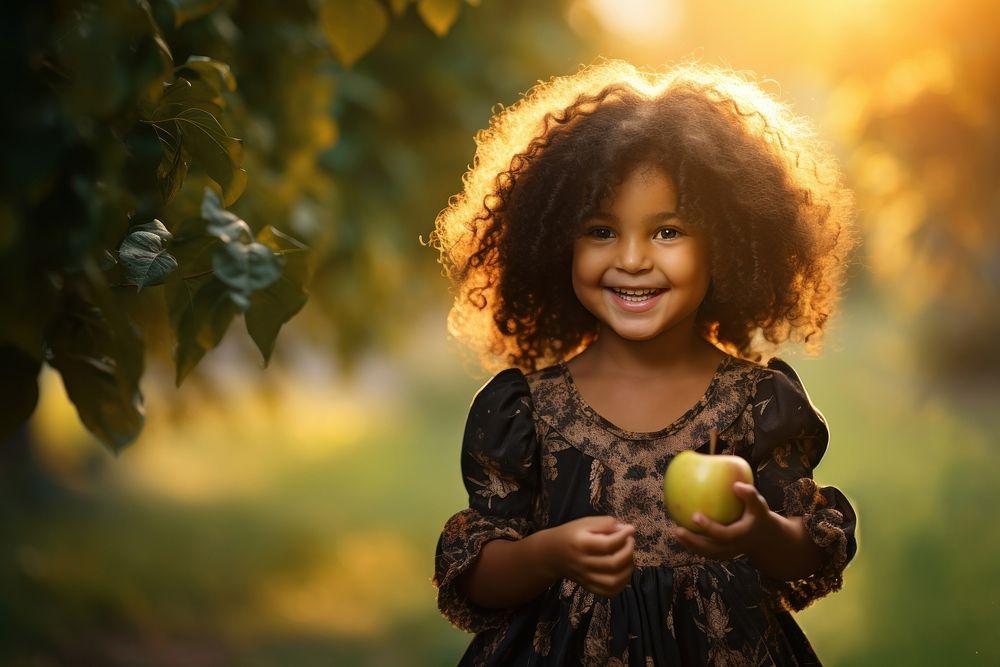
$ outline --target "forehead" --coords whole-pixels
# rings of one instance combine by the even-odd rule
[[[625,215],[631,212],[640,213],[666,211],[675,212],[677,205],[677,193],[674,181],[670,174],[659,166],[648,164],[641,164],[628,171],[622,181],[602,204],[602,208],[617,215]]]

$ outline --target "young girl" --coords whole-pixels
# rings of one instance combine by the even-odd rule
[[[849,230],[850,200],[832,158],[808,133],[803,123],[749,81],[725,72],[693,65],[650,75],[621,62],[608,62],[535,87],[523,100],[499,113],[477,138],[478,150],[461,192],[438,217],[434,239],[456,291],[449,330],[481,351],[487,363],[509,366],[484,386],[473,401],[462,445],[461,466],[470,506],[447,520],[438,544],[435,573],[439,608],[453,624],[476,635],[461,663],[478,665],[771,665],[820,664],[790,613],[841,587],[843,570],[856,551],[854,511],[838,489],[818,486],[811,477],[827,446],[828,428],[791,367],[768,354],[789,339],[816,348],[834,305],[853,238]],[[746,458],[754,471],[754,485],[735,483],[732,489],[746,505],[742,518],[725,526],[697,514],[698,533],[680,527],[668,518],[662,500],[664,471],[677,452],[708,449],[710,429],[718,429],[722,451]]]

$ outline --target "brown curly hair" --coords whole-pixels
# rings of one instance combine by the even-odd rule
[[[791,339],[805,343],[807,350],[817,350],[839,293],[847,258],[856,241],[851,224],[852,202],[833,157],[802,120],[766,94],[750,79],[721,69],[686,64],[659,73],[643,72],[622,61],[606,61],[535,86],[515,105],[500,110],[476,137],[477,149],[473,165],[463,178],[464,188],[438,216],[431,241],[456,292],[448,323],[450,333],[481,351],[485,367],[516,366],[528,372],[574,355],[595,339],[599,323],[577,300],[571,284],[572,247],[583,223],[638,164],[653,164],[670,174],[677,186],[679,215],[691,223],[704,225],[710,238],[711,286],[697,316],[704,338],[737,356],[759,361],[764,353]]]

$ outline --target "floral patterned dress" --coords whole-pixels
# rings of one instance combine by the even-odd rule
[[[819,665],[818,659],[790,613],[841,587],[843,570],[856,551],[854,511],[839,489],[818,486],[811,477],[827,446],[828,430],[791,367],[776,358],[765,366],[727,356],[699,402],[667,428],[651,433],[626,432],[585,405],[564,363],[526,376],[514,368],[499,373],[477,394],[470,411],[462,448],[461,465],[470,505],[447,520],[437,545],[434,581],[442,614],[457,627],[476,634],[460,665]],[[820,571],[801,581],[781,582],[767,579],[743,556],[720,562],[688,552],[672,538],[662,499],[663,474],[672,457],[684,450],[708,451],[709,429],[718,428],[723,452],[744,457],[755,472],[755,484],[776,513],[803,517],[809,534],[826,556]],[[584,516],[609,514],[635,526],[634,574],[626,587],[612,598],[592,594],[572,580],[562,579],[522,607],[486,610],[463,596],[456,579],[472,565],[486,541],[519,538]]]

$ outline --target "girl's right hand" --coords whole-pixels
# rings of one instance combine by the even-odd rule
[[[565,523],[551,529],[551,562],[558,576],[571,579],[593,593],[610,597],[621,591],[629,581],[634,568],[634,526],[621,522],[610,516],[589,516]]]

